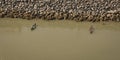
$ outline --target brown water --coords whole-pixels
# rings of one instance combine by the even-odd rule
[[[44,21],[38,20],[40,21],[33,20],[29,21],[20,19],[15,19],[3,18],[5,19],[0,19],[0,60],[120,60],[120,23],[110,22],[105,22],[105,25],[102,25],[102,23],[97,23],[83,22],[65,21]],[[95,32],[92,34],[89,33],[89,29],[90,25],[94,25],[95,28]],[[30,30],[32,24],[36,23],[35,22],[37,23],[38,27],[33,31]]]

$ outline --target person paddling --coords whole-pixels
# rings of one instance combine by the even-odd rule
[[[92,24],[89,29],[90,34],[93,34],[95,30],[95,29]]]
[[[32,31],[36,29],[37,25],[36,23],[32,25],[31,30]]]

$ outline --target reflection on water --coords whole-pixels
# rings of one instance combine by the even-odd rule
[[[42,22],[42,23],[38,21],[37,23],[38,25],[37,29],[36,29],[33,31],[30,30],[30,28],[33,23],[33,21],[32,21],[28,24],[27,20],[25,24],[20,22],[18,25],[18,23],[14,24],[15,23],[9,25],[9,23],[5,24],[2,24],[3,22],[0,24],[0,60],[120,60],[120,31],[118,26],[120,26],[118,23],[117,26],[113,24],[111,27],[111,25],[107,25],[104,27],[103,25],[99,25],[99,23],[95,23],[94,25],[96,29],[95,28],[95,33],[91,34],[90,34],[88,30],[89,30],[90,24],[71,22],[69,22],[69,21],[65,23],[61,22]],[[112,27],[115,26],[114,28]],[[25,22],[24,20],[23,22]]]

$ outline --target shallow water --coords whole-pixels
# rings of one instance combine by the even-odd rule
[[[0,19],[0,60],[120,60],[120,23],[110,22],[105,22],[105,26],[101,23],[80,22],[68,21],[50,21],[32,20],[29,21],[20,19],[15,19],[3,18],[5,19]],[[89,33],[89,29],[90,25],[93,25],[95,28],[95,32],[92,34]],[[32,24],[36,23],[35,22],[37,23],[38,27],[33,31],[30,30]]]

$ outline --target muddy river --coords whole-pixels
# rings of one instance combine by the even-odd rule
[[[120,23],[112,22],[103,22],[97,23],[83,22],[67,21],[61,20],[62,21],[55,20],[57,21],[52,21],[34,20],[28,20],[18,19],[2,18],[4,19],[0,19],[0,60],[120,60]],[[95,29],[95,32],[92,34],[89,33],[89,28],[92,24],[93,25]],[[37,24],[37,28],[34,30],[32,31],[30,30],[31,26],[35,23]]]

